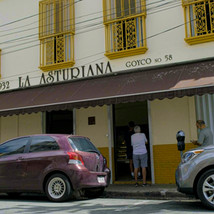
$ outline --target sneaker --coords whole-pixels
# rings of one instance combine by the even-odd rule
[[[135,187],[138,187],[140,185],[137,183],[135,183]]]
[[[148,186],[148,184],[146,183],[141,185],[143,186],[142,187]]]

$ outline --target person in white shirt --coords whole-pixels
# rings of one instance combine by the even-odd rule
[[[142,170],[143,180],[143,185],[141,186],[145,186],[147,185],[146,180],[146,168],[148,165],[148,157],[147,152],[146,145],[148,142],[146,137],[144,133],[141,133],[141,129],[140,126],[135,126],[134,131],[136,133],[131,136],[131,144],[133,148],[133,156],[134,170],[135,182],[136,180],[135,186],[138,186],[138,171],[141,166]]]

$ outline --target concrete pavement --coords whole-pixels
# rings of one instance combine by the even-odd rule
[[[188,196],[177,191],[177,188],[175,184],[155,184],[144,187],[140,186],[136,187],[135,186],[134,184],[111,184],[110,186],[106,188],[103,197],[108,198],[128,198],[133,199],[131,198],[142,199],[164,199],[177,200],[194,199],[194,197]]]
[[[104,194],[100,197],[103,198],[108,198],[129,199],[142,199],[163,200],[191,200],[195,199],[194,197],[190,196],[188,196],[177,191],[176,185],[174,184],[155,184],[144,187],[141,186],[135,187],[134,183],[132,184],[128,183],[130,184],[112,184],[108,187],[106,188]],[[44,197],[44,195],[43,194],[29,193],[25,193],[27,194],[23,194],[21,198],[30,195],[36,197]],[[81,196],[80,196],[78,191],[74,194],[74,198],[78,199],[85,198]],[[0,197],[4,198],[8,198],[7,194],[1,193],[0,192]]]

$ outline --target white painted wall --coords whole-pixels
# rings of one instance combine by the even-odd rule
[[[109,60],[104,56],[105,50],[105,32],[103,23],[102,0],[88,0],[80,1],[76,0],[75,7],[76,26],[75,45],[75,67],[85,66],[86,71],[91,64],[94,68],[97,63],[104,62],[105,66],[108,61],[110,61],[113,72],[122,71],[135,68],[144,68],[152,66],[157,66],[164,64],[184,62],[192,60],[203,59],[213,57],[214,42],[210,42],[191,46],[185,43],[184,39],[185,35],[183,9],[181,5],[181,0],[168,0],[164,1],[154,0],[147,1],[147,8],[146,29],[148,50],[145,54],[113,60]],[[2,76],[1,81],[10,81],[10,89],[18,87],[18,77],[26,78],[26,75],[29,75],[31,85],[38,85],[42,72],[38,69],[39,65],[39,55],[38,24],[39,0],[21,0],[17,1],[11,0],[0,0],[0,49],[2,49]],[[133,67],[127,67],[131,62],[149,58],[152,62],[148,65],[137,65]],[[11,40],[31,35],[33,36],[15,42]],[[171,61],[165,61],[165,55],[172,55]],[[159,63],[154,62],[158,57],[163,61]],[[20,46],[16,46],[22,43],[26,43]],[[12,22],[13,24],[5,25]],[[34,46],[26,49],[23,48]],[[14,48],[7,48],[12,46]],[[9,33],[10,35],[4,36]],[[30,18],[26,17],[33,16]]]

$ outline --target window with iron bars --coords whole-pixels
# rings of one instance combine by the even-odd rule
[[[47,71],[71,67],[74,65],[74,35],[75,31],[74,22],[74,0],[43,0],[39,2],[39,28],[40,50],[40,70]]]
[[[189,44],[191,45],[205,42],[214,41],[214,0],[183,0],[184,15],[185,21],[185,41]]]
[[[106,44],[106,55],[109,59],[113,59],[118,58],[139,54],[143,54],[147,51],[146,36],[146,26],[145,22],[146,16],[146,4],[145,0],[103,0],[103,9],[105,30]]]

